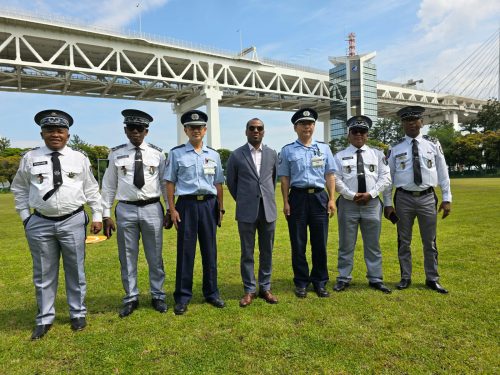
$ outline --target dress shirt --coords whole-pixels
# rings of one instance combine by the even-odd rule
[[[53,168],[51,158],[52,150],[44,146],[28,151],[21,160],[20,165],[12,184],[11,189],[15,196],[15,203],[16,209],[23,221],[30,215],[30,208],[35,209],[43,215],[54,217],[66,215],[76,210],[86,203],[91,207],[93,221],[102,221],[101,197],[98,184],[91,171],[90,161],[83,153],[73,150],[66,145],[63,149],[58,150],[63,182],[57,191],[45,202],[42,198],[47,192],[53,189]]]
[[[380,151],[365,145],[361,146],[366,185],[366,190],[374,199],[391,184],[390,170],[385,159],[385,155]],[[352,200],[358,190],[357,167],[357,148],[351,145],[339,152],[334,157],[335,163],[336,187],[336,191],[346,199]]]
[[[451,202],[452,198],[448,170],[441,146],[438,140],[425,136],[419,135],[415,138],[418,143],[418,148],[422,178],[422,184],[418,185],[414,183],[412,152],[412,142],[413,138],[406,136],[391,148],[389,152],[388,162],[394,187],[399,187],[409,191],[422,191],[435,186],[439,185],[441,189],[443,201]],[[392,206],[392,202],[391,195],[393,186],[389,186],[384,192],[384,206]]]
[[[175,147],[170,151],[164,175],[164,180],[175,183],[175,195],[216,195],[217,191],[215,185],[224,183],[224,178],[223,171],[219,155],[217,151],[203,144],[202,148],[198,154],[195,150],[191,143],[187,142],[186,144]]]
[[[113,148],[108,157],[109,164],[104,175],[102,183],[103,211],[104,217],[110,217],[114,200],[133,201],[146,200],[154,198],[159,198],[162,194],[165,202],[167,202],[165,185],[160,182],[165,169],[165,156],[160,148],[148,143],[144,142],[139,146],[142,154],[145,185],[139,190],[134,184],[134,174],[136,147],[130,142]]]
[[[305,146],[298,140],[283,147],[279,155],[278,176],[288,176],[290,179],[290,187],[305,188],[311,187],[325,188],[325,175],[333,173],[335,167],[332,152],[327,144],[313,140],[310,146]]]
[[[257,171],[258,175],[260,175],[260,170],[262,158],[262,144],[260,144],[258,148],[254,148],[249,142],[248,144],[252,157],[253,161]]]

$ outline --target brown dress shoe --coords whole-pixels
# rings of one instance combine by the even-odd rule
[[[251,304],[252,302],[256,297],[256,293],[245,293],[245,294],[239,303],[240,305],[240,307],[245,307]]]
[[[272,304],[276,304],[278,303],[278,299],[272,294],[270,290],[266,290],[268,291],[259,292],[259,297],[265,300],[267,303]]]

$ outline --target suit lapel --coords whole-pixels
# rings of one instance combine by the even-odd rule
[[[242,152],[244,157],[249,165],[249,166],[257,178],[259,178],[259,176],[256,169],[255,164],[254,162],[249,148],[248,145],[244,145],[243,148]]]

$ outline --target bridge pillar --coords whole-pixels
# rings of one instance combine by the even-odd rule
[[[176,113],[177,122],[176,126],[177,130],[177,143],[178,145],[185,144],[188,140],[188,138],[184,131],[184,127],[181,122],[181,117],[183,112],[179,112],[175,111]]]
[[[207,109],[208,121],[207,127],[208,127],[206,136],[207,138],[207,145],[215,149],[220,149],[221,147],[220,127],[219,112],[219,107],[218,103],[222,96],[222,92],[215,88],[206,88],[202,91],[205,98],[205,104]]]
[[[455,128],[458,126],[458,113],[455,111],[446,111],[445,114],[445,120],[453,124]]]
[[[319,113],[318,120],[323,123],[323,127],[324,131],[323,141],[328,144],[329,143],[331,139],[330,134],[330,114],[328,113]]]

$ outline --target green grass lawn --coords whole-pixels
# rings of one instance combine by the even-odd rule
[[[194,297],[185,316],[175,316],[172,311],[175,274],[175,230],[164,231],[164,259],[167,277],[165,286],[170,310],[165,314],[159,314],[150,307],[147,267],[143,253],[140,257],[139,273],[141,293],[140,308],[126,319],[119,319],[118,313],[123,295],[115,239],[87,246],[86,270],[88,286],[87,301],[89,326],[83,331],[75,333],[70,330],[62,272],[56,304],[57,316],[53,328],[41,341],[29,341],[36,313],[31,258],[20,220],[15,211],[12,194],[0,194],[0,374],[94,373],[98,374],[181,373],[277,373],[281,374],[352,373],[496,373],[500,371],[499,329],[500,179],[452,179],[453,203],[451,216],[438,224],[439,269],[442,283],[451,293],[443,296],[424,287],[423,258],[417,226],[414,238],[413,283],[410,289],[386,295],[368,288],[360,240],[356,252],[352,287],[345,292],[335,293],[331,290],[332,282],[327,286],[333,296],[321,300],[312,292],[303,301],[294,297],[288,232],[284,218],[280,215],[277,226],[272,289],[280,300],[278,305],[269,305],[259,299],[244,310],[237,305],[243,291],[239,271],[239,240],[234,214],[234,201],[226,194],[226,216],[218,235],[218,266],[220,291],[227,304],[226,309],[216,309],[203,302],[201,290],[201,263],[198,251],[194,279]],[[399,280],[395,227],[384,219],[381,239],[385,282],[392,288]],[[336,276],[337,239],[337,221],[334,217],[331,221],[328,250],[330,277],[333,282]],[[281,198],[278,194],[278,204],[281,211]]]

